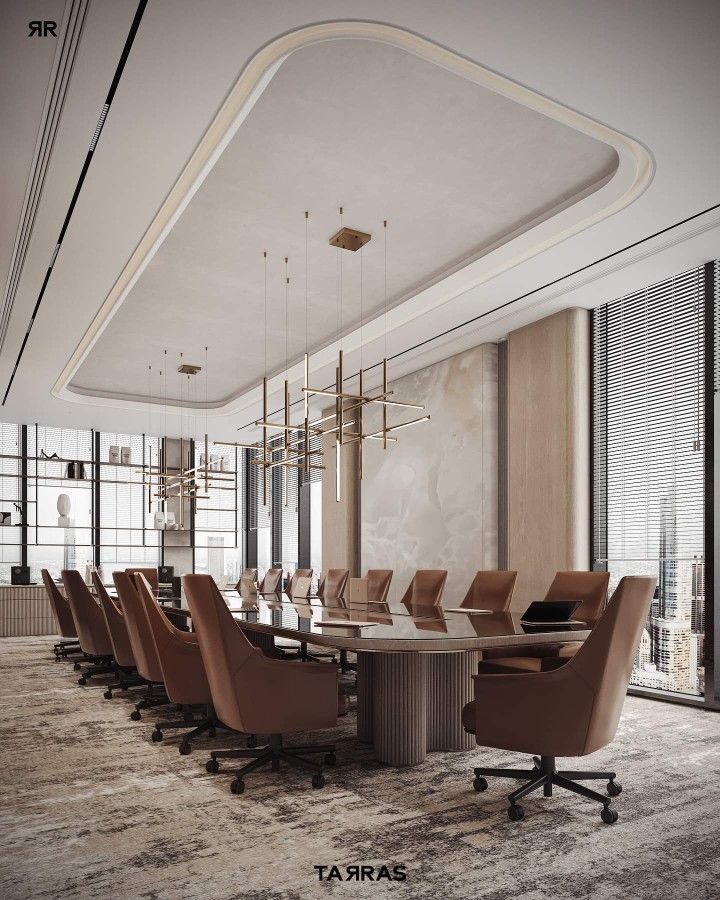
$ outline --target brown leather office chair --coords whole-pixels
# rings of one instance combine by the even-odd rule
[[[465,706],[462,715],[464,727],[475,735],[478,745],[512,751],[540,754],[532,771],[476,767],[474,786],[479,792],[488,789],[487,776],[528,779],[527,783],[509,795],[509,817],[516,822],[525,816],[518,800],[542,787],[545,796],[551,796],[554,785],[602,803],[602,820],[609,824],[617,820],[617,813],[610,808],[611,798],[622,792],[614,772],[557,771],[555,761],[558,756],[585,756],[613,741],[621,713],[638,645],[647,616],[656,581],[653,577],[631,576],[621,580],[604,613],[590,635],[572,658],[558,660],[558,666],[551,671],[508,674],[480,674],[473,676],[475,699]],[[606,797],[576,782],[596,779],[608,781]]]
[[[227,607],[211,577],[204,575],[186,575],[183,579],[185,592],[197,633],[216,712],[222,723],[240,732],[267,734],[271,737],[267,748],[213,751],[206,767],[209,772],[218,772],[220,758],[244,757],[252,760],[238,770],[230,788],[235,794],[244,791],[244,775],[269,763],[276,772],[282,760],[293,766],[313,769],[313,786],[320,789],[325,783],[321,765],[305,758],[309,754],[323,753],[328,766],[335,763],[335,745],[283,746],[283,734],[334,727],[337,722],[337,667],[326,664],[280,660],[268,657],[251,644]]]
[[[67,654],[80,652],[80,644],[69,604],[55,583],[47,569],[42,569],[41,573],[47,596],[56,618],[60,635],[63,639],[53,646],[56,660],[69,655]]]
[[[148,567],[144,568],[140,567],[130,567],[125,569],[125,571],[128,575],[133,576],[140,573],[148,582],[152,591],[157,592],[159,589],[159,578],[157,568],[152,568]]]
[[[423,607],[441,605],[443,592],[447,577],[447,570],[418,570],[411,581],[403,597],[401,602],[409,608],[414,607]]]
[[[241,593],[242,581],[245,578],[250,578],[254,582],[258,581],[257,580],[258,571],[257,568],[244,568],[241,578],[238,581],[235,586],[235,590],[239,593]]]
[[[106,623],[100,605],[94,598],[79,572],[75,570],[62,570],[61,575],[70,608],[82,651],[94,661],[82,671],[77,683],[84,685],[94,675],[112,673],[116,671],[113,659],[113,649]]]
[[[393,575],[393,570],[368,569],[366,574],[367,588],[367,596],[368,602],[379,603],[386,603],[389,590]]]
[[[573,618],[587,623],[592,629],[602,613],[606,601],[610,573],[602,571],[563,571],[557,572],[544,598],[545,601],[562,600],[580,600],[581,604],[573,614]],[[581,641],[559,644],[550,644],[533,647],[520,647],[512,649],[490,649],[484,652],[482,661],[479,666],[479,672],[543,671],[555,667],[557,658],[572,657],[583,643]]]
[[[136,667],[126,623],[122,612],[109,595],[97,572],[93,571],[92,576],[94,588],[106,623],[112,646],[114,659],[119,669],[119,680],[114,684],[108,685],[104,694],[105,699],[112,699],[114,689],[126,690],[130,686],[138,685],[143,683],[143,679],[133,674]]]
[[[163,721],[156,724],[152,737],[154,742],[163,740],[163,731],[169,729],[190,728],[189,733],[185,734],[179,747],[179,752],[183,755],[191,753],[191,740],[200,734],[207,732],[209,737],[214,737],[217,722],[212,705],[212,698],[200,650],[197,634],[180,630],[173,625],[158,604],[146,579],[141,574],[135,574],[134,579],[141,600],[147,626],[152,636],[160,663],[166,694],[170,701],[183,707],[203,706],[204,714],[198,718],[188,718],[178,721]]]
[[[147,682],[146,694],[136,705],[130,717],[133,721],[141,719],[141,709],[167,704],[169,700],[164,691],[162,669],[152,634],[148,625],[142,601],[133,576],[124,571],[113,572],[113,580],[117,591],[119,603],[124,617],[138,674]]]
[[[280,592],[283,572],[282,568],[269,568],[266,572],[258,588],[258,594],[279,594]]]
[[[349,569],[329,569],[321,580],[318,587],[318,597],[335,599],[343,596],[345,588],[349,575]]]
[[[517,572],[512,571],[488,570],[477,572],[469,589],[461,604],[462,608],[487,609],[496,612],[505,612],[509,608],[517,577]]]
[[[312,578],[313,569],[309,569],[296,569],[292,574],[289,579],[285,589],[285,593],[288,598],[293,600],[295,587],[300,578]]]

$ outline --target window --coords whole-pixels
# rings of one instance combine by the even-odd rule
[[[593,315],[593,550],[595,568],[609,570],[611,591],[624,574],[650,574],[659,580],[634,666],[630,683],[637,686],[690,695],[704,693],[704,548],[705,444],[704,389],[705,305],[704,268],[699,268],[678,275],[596,309]]]
[[[99,560],[105,580],[109,580],[112,572],[134,566],[156,567],[160,562],[160,532],[154,528],[155,499],[149,504],[148,491],[139,470],[142,465],[158,465],[161,439],[144,436],[102,432],[99,436]],[[125,462],[122,455],[123,448],[126,448]],[[121,455],[117,462],[116,452]]]
[[[239,449],[210,443],[208,449],[208,465],[215,472],[215,480],[205,493],[203,476],[205,449],[196,443],[195,464],[198,468],[199,497],[197,501],[195,517],[195,572],[211,574],[217,582],[224,578],[232,585],[238,581],[243,569],[243,503],[242,453]]]
[[[93,517],[94,513],[93,468],[93,433],[90,429],[79,430],[36,425],[27,427],[27,563],[30,567],[31,581],[41,582],[41,570],[46,567],[55,578],[64,567],[83,571],[87,564],[94,564]],[[69,500],[68,525],[60,525],[58,502],[61,495]]]

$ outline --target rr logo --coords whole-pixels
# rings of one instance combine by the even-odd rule
[[[57,25],[56,21],[48,20],[35,20],[28,23],[30,31],[29,32],[28,37],[36,36],[39,37],[45,37],[50,36],[57,37],[56,32]]]

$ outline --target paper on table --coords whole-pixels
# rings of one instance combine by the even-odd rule
[[[469,608],[471,607],[465,608],[454,608],[444,609],[444,612],[456,613],[473,614],[493,614],[494,610],[485,609]]]
[[[373,626],[379,624],[376,622],[345,620],[324,620],[316,623],[318,626],[327,627],[325,626],[338,627],[342,627],[346,628],[350,627],[357,628]]]

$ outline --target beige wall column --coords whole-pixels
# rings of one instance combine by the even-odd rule
[[[341,449],[341,501],[336,502],[336,468],[335,435],[323,436],[323,463],[326,467],[322,479],[322,567],[324,572],[331,568],[348,568],[352,577],[360,576],[360,538],[359,534],[360,492],[358,473],[357,446],[345,444]]]
[[[508,481],[508,514],[507,531],[509,568],[519,572],[513,603],[518,608],[543,597],[556,571],[589,568],[590,520],[590,389],[589,312],[583,308],[563,311],[510,333],[508,337],[507,399]]]

